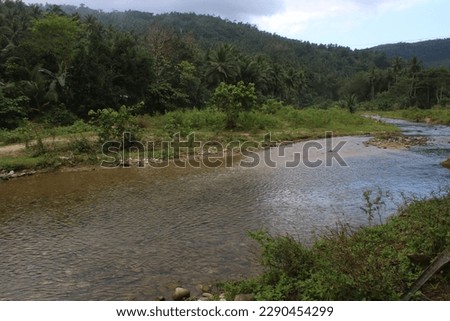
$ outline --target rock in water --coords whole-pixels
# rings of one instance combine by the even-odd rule
[[[448,159],[442,163],[442,167],[443,166],[447,168],[450,169],[450,158]]]
[[[174,292],[173,297],[172,295],[173,300],[178,301],[184,300],[189,298],[190,296],[190,291],[187,289],[179,287],[177,287]]]

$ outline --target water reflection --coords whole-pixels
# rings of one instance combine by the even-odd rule
[[[323,229],[343,220],[356,225],[367,223],[367,219],[359,207],[364,205],[363,190],[380,188],[390,191],[398,202],[400,193],[424,195],[450,184],[450,172],[439,165],[443,155],[425,150],[434,148],[429,146],[411,151],[393,150],[382,150],[375,147],[364,147],[363,142],[368,138],[348,137],[342,154],[349,167],[321,167],[313,169],[302,166],[292,168],[259,166],[250,170],[238,167],[209,169],[128,169],[54,173],[14,180],[0,185],[0,300],[105,300],[152,299],[161,294],[167,295],[176,283],[193,289],[196,284],[251,275],[259,271],[255,245],[246,235],[246,231],[264,228],[275,234],[290,233],[308,244]],[[435,129],[426,127],[419,130],[433,133],[439,144],[438,149],[450,147],[444,141],[448,131],[447,127]],[[392,202],[382,215],[387,216],[395,209]],[[296,144],[289,152],[301,151],[303,144]],[[316,158],[325,157],[325,151],[317,151]],[[271,150],[276,161],[277,150]],[[418,130],[407,124],[413,132]]]

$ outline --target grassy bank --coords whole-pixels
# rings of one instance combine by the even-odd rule
[[[343,226],[320,239],[309,249],[289,237],[272,237],[262,231],[250,234],[261,246],[261,262],[266,271],[260,277],[238,282],[230,282],[223,285],[228,299],[233,299],[236,294],[245,293],[253,293],[256,299],[261,300],[399,300],[424,270],[433,258],[450,246],[450,194],[444,197],[425,200],[416,200],[399,210],[399,214],[391,218],[383,225],[362,228],[354,232],[349,227]],[[450,300],[450,269],[448,265],[443,271],[437,273],[413,298],[417,300]]]
[[[423,109],[416,109],[413,108],[409,109],[390,111],[380,111],[376,113],[383,117],[403,119],[415,122],[427,122],[437,124],[450,125],[450,108],[445,108]]]
[[[232,130],[226,129],[226,115],[222,112],[213,109],[177,111],[155,116],[148,115],[133,117],[133,129],[140,140],[159,142],[165,140],[172,140],[174,134],[179,133],[184,136],[194,132],[198,141],[217,141],[225,144],[232,141],[253,141],[260,142],[267,133],[271,133],[273,142],[294,141],[324,137],[327,131],[332,131],[335,136],[350,135],[363,135],[397,131],[396,127],[380,123],[340,109],[321,110],[317,109],[298,109],[276,106],[270,110],[266,105],[266,109],[240,113],[236,128]],[[89,163],[97,163],[102,156],[101,151],[101,144],[97,142],[95,137],[106,129],[79,122],[72,126],[61,128],[48,128],[44,126],[29,123],[25,126],[12,131],[0,131],[0,146],[4,146],[2,151],[0,147],[0,170],[14,170],[44,168],[64,166],[73,166]],[[4,152],[6,144],[21,143],[27,144],[28,148],[8,154]],[[160,157],[176,157],[179,155],[165,155],[161,153]],[[106,130],[113,126],[108,125]]]

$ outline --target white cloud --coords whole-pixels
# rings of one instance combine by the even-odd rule
[[[381,0],[377,1],[367,0],[283,0],[283,7],[278,13],[266,15],[254,15],[251,22],[255,24],[261,29],[276,33],[285,36],[293,38],[300,38],[306,33],[315,32],[324,33],[328,30],[345,32],[357,27],[367,18],[371,16],[381,14],[387,11],[402,10],[430,0]]]

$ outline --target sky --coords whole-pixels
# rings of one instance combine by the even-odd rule
[[[46,0],[53,4],[69,4],[78,6],[82,3],[91,8],[107,11],[117,10],[122,11],[131,9],[156,13],[173,12],[194,12],[200,14],[211,14],[234,21],[244,22],[256,25],[259,29],[290,38],[314,43],[335,44],[349,47],[353,49],[361,49],[387,43],[406,42],[412,42],[440,38],[450,38],[450,20],[448,16],[450,9],[450,1],[446,0],[277,0],[126,0]],[[25,1],[27,3],[35,3],[40,1],[35,0]]]

